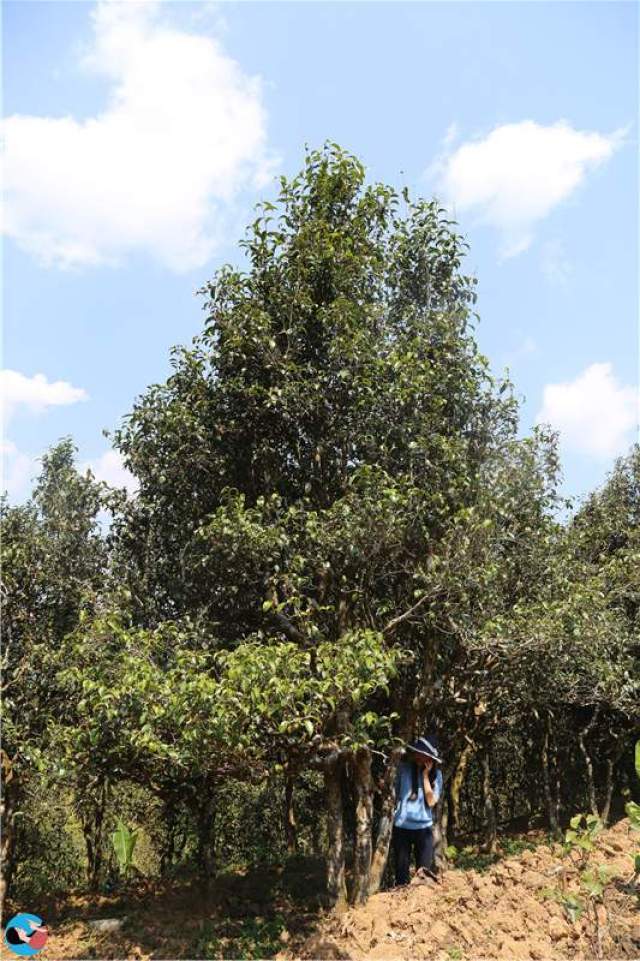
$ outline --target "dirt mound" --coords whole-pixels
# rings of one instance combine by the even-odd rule
[[[591,902],[590,908],[572,924],[564,907],[553,898],[562,881],[560,870],[566,869],[564,894],[578,893],[584,902],[588,901],[584,888],[580,894],[580,870],[561,857],[561,846],[541,844],[514,857],[506,858],[484,871],[448,869],[440,885],[417,884],[376,894],[363,906],[323,920],[312,936],[297,944],[292,940],[276,957],[281,961],[297,958],[348,959],[409,959],[426,958],[441,961],[469,958],[549,959],[640,958],[640,904],[630,879],[634,869],[629,856],[638,846],[638,834],[633,834],[626,819],[600,835],[589,857],[589,866],[606,865],[610,879],[605,888],[602,903]]]

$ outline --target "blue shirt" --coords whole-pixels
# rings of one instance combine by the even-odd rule
[[[433,822],[432,810],[425,802],[422,779],[423,775],[419,768],[418,787],[418,795],[415,801],[409,800],[412,792],[412,763],[408,761],[402,761],[399,765],[396,777],[396,804],[394,816],[394,824],[398,827],[413,829],[421,829],[432,826]],[[441,795],[443,782],[441,769],[437,767],[435,782],[433,789],[436,803]]]

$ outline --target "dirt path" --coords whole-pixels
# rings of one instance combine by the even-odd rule
[[[562,863],[559,847],[544,845],[503,860],[482,872],[449,870],[440,885],[413,885],[375,895],[366,905],[346,912],[340,918],[326,918],[311,937],[297,943],[293,939],[276,957],[281,961],[297,958],[392,959],[432,959],[436,961],[477,958],[534,959],[640,958],[640,899],[629,883],[632,872],[631,852],[639,847],[640,837],[632,833],[626,819],[600,835],[588,859],[591,865],[606,865],[611,878],[604,895],[604,904],[597,907],[598,919],[584,917],[571,924],[562,906],[545,895],[545,889],[556,888],[559,882],[558,867]],[[573,868],[567,882],[567,892],[579,890],[578,870]]]

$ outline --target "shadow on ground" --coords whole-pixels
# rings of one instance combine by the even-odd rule
[[[272,865],[245,871],[221,873],[206,886],[202,883],[173,881],[163,884],[139,880],[112,895],[72,895],[38,905],[38,913],[45,918],[50,930],[49,943],[40,955],[41,959],[190,958],[269,958],[291,938],[305,938],[324,912],[325,873],[322,859],[297,856],[280,865]],[[118,931],[97,931],[89,922],[108,918],[122,922]]]

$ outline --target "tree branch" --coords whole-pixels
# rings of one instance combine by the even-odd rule
[[[382,631],[383,634],[391,633],[397,626],[410,618],[426,601],[434,599],[437,595],[437,591],[424,595],[410,608],[402,614],[389,621]]]

